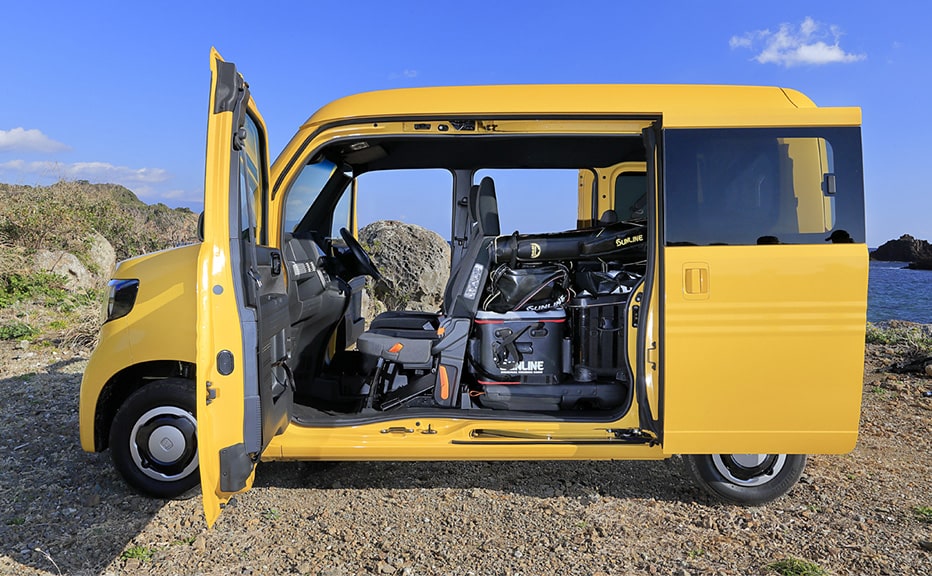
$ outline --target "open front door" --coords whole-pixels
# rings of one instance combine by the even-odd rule
[[[198,259],[197,396],[198,446],[204,506],[208,525],[212,525],[220,513],[220,506],[234,494],[251,488],[255,463],[273,436],[284,431],[290,419],[293,390],[290,372],[284,362],[287,357],[288,302],[282,270],[281,252],[267,238],[268,175],[269,167],[265,126],[252,101],[247,85],[232,63],[224,62],[215,50],[211,50],[211,82],[205,184],[204,236]]]

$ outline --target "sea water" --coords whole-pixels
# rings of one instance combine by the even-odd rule
[[[932,323],[932,270],[906,270],[907,262],[884,262],[870,261],[867,316],[870,323],[893,319],[924,323]]]

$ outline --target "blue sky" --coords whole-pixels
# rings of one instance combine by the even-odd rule
[[[25,2],[4,2],[0,53],[0,181],[27,184],[47,183],[63,178],[122,183],[146,201],[200,209],[209,76],[208,51],[213,44],[244,73],[268,125],[273,158],[303,120],[331,99],[360,91],[409,86],[504,83],[708,83],[776,85],[800,89],[821,106],[862,106],[869,245],[876,245],[905,233],[932,240],[932,184],[923,170],[932,157],[932,108],[930,104],[932,41],[927,31],[932,9],[926,2],[622,2],[473,1],[469,2],[351,2]]]

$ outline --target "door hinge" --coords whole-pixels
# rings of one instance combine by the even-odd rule
[[[652,359],[653,353],[658,349],[657,342],[652,342],[650,347],[648,347],[646,357],[647,362],[651,365],[651,369],[655,371],[657,370],[657,363],[656,359]]]
[[[216,389],[213,389],[213,383],[207,380],[206,385],[207,392],[206,395],[206,403],[207,405],[211,404],[213,400],[217,398],[217,393]]]

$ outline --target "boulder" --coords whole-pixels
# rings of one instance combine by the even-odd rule
[[[79,291],[94,288],[97,283],[97,279],[78,258],[71,253],[60,251],[38,250],[33,257],[34,267],[38,270],[49,272],[65,277],[65,288],[71,291]]]
[[[109,279],[115,267],[116,261],[116,253],[114,248],[108,240],[98,232],[94,232],[88,241],[88,249],[87,256],[92,268],[96,268],[93,272],[103,281]]]
[[[387,282],[376,282],[370,286],[372,296],[390,310],[411,310],[434,311],[439,310],[450,269],[450,246],[439,234],[422,227],[397,221],[386,220],[371,223],[359,231],[359,240]],[[377,303],[372,303],[366,308],[380,309]]]
[[[870,254],[871,259],[879,261],[892,261],[911,262],[932,260],[932,246],[927,241],[917,239],[907,234],[903,234],[898,240],[891,240],[885,243]]]
[[[366,321],[367,326],[371,323],[374,318],[386,310],[386,305],[370,294],[373,290],[373,279],[367,278],[366,290],[363,290],[361,304],[361,315]]]

